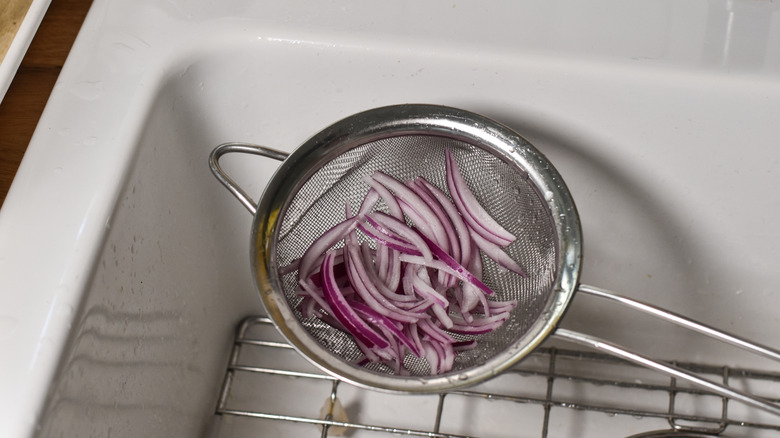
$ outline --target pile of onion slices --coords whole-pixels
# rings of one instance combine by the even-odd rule
[[[364,356],[358,364],[384,363],[399,375],[409,375],[404,365],[404,359],[408,353],[427,361],[432,375],[451,371],[457,352],[477,346],[475,336],[492,332],[505,322],[518,302],[490,300],[495,293],[482,282],[483,261],[482,254],[504,268],[526,278],[526,273],[503,249],[516,239],[488,214],[469,189],[451,152],[447,150],[445,160],[447,194],[420,176],[404,183],[380,171],[363,179],[370,188],[356,213],[345,204],[346,219],[331,228],[313,242],[301,258],[281,269],[283,274],[298,271],[298,293],[302,298],[298,309],[304,318],[316,318],[350,335]],[[376,208],[381,199],[385,208]]]

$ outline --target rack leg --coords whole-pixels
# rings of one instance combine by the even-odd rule
[[[544,412],[542,434],[542,438],[547,438],[548,434],[550,416],[552,405],[553,389],[555,369],[556,351],[554,347],[550,351],[548,372],[547,379],[547,384],[546,397],[544,407]]]

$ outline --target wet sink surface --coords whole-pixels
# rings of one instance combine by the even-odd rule
[[[289,151],[325,126],[358,111],[389,104],[419,102],[450,105],[487,115],[514,128],[538,147],[563,175],[577,203],[585,237],[584,281],[657,304],[776,346],[780,237],[773,224],[779,212],[776,122],[780,115],[780,15],[772,3],[654,2],[635,9],[612,2],[557,2],[518,6],[437,2],[425,5],[341,2],[311,8],[299,3],[96,1],[64,69],[0,215],[0,345],[15,358],[0,367],[1,409],[14,437],[76,430],[88,434],[201,436],[212,413],[235,326],[244,316],[263,312],[251,278],[248,261],[250,216],[211,176],[206,162],[210,150],[225,141],[247,141]],[[582,297],[566,316],[563,327],[588,330],[664,358],[767,367],[766,363]],[[230,157],[225,164],[250,193],[260,196],[277,163]]]

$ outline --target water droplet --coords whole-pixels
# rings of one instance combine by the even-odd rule
[[[460,374],[458,377],[459,380],[464,381],[468,379],[468,375],[466,374]]]
[[[552,191],[545,191],[544,196],[544,197],[546,201],[550,201],[552,200],[554,195]]]

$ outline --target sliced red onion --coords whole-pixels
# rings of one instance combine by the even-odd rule
[[[415,347],[416,351],[422,353],[423,348],[420,340],[418,328],[416,323],[414,324],[407,324],[401,329],[404,334]],[[418,354],[418,357],[421,357],[421,354]]]
[[[452,319],[455,324],[448,330],[454,333],[463,334],[473,334],[471,335],[490,333],[502,325],[509,316],[508,312],[494,314],[492,317],[476,318],[472,322],[467,322],[456,315],[452,315]]]
[[[499,302],[491,301],[487,301],[489,307],[491,312],[499,313],[510,312],[515,309],[519,301],[515,300],[511,300],[507,301],[503,301]],[[491,316],[488,315],[486,310],[486,316]]]
[[[358,363],[372,362],[385,364],[397,374],[408,374],[402,363],[407,352],[426,359],[433,374],[451,371],[456,352],[475,347],[477,340],[457,342],[450,334],[477,335],[491,332],[503,324],[517,305],[517,301],[491,301],[486,298],[494,292],[482,282],[482,252],[501,266],[525,276],[521,267],[502,250],[514,237],[493,220],[479,204],[461,176],[454,158],[448,151],[445,164],[447,183],[452,200],[441,190],[421,177],[404,184],[381,171],[364,180],[371,187],[362,202],[356,217],[352,218],[349,204],[344,205],[347,219],[333,227],[314,242],[301,258],[280,269],[282,276],[297,270],[301,290],[295,293],[303,298],[299,308],[305,318],[318,317],[328,324],[351,335],[366,358]],[[381,198],[390,214],[376,209]]]
[[[420,237],[423,236],[405,223],[389,215],[379,212],[375,212],[365,218],[373,225],[371,221],[375,221],[377,224],[395,234],[402,239],[407,241],[420,252],[423,258],[427,260],[432,260],[433,258],[431,251],[425,241]]]
[[[420,351],[414,343],[405,335],[402,332],[391,320],[376,312],[371,308],[363,303],[353,302],[352,305],[356,312],[367,321],[377,326],[383,327],[395,336],[398,340],[409,348],[415,355],[420,356]]]
[[[468,269],[459,263],[449,254],[433,242],[427,239],[424,235],[419,235],[428,246],[433,254],[437,257],[449,267],[456,272],[456,276],[474,285],[489,295],[495,293],[478,278],[471,273]]]
[[[401,275],[401,263],[398,251],[390,249],[389,254],[390,260],[388,264],[388,272],[386,282],[388,289],[392,291],[397,291],[399,287],[400,283]]]
[[[467,351],[474,349],[478,344],[477,340],[471,340],[454,342],[452,345],[455,352]]]
[[[370,248],[365,244],[361,246],[361,251],[363,258],[363,266],[368,276],[368,282],[375,286],[379,293],[396,305],[403,303],[417,303],[418,299],[416,297],[398,293],[383,282],[378,277],[376,270],[372,268],[372,265],[370,261]],[[400,261],[399,260],[398,270],[400,271]],[[397,274],[400,279],[400,272]]]
[[[404,213],[415,224],[415,228],[420,234],[425,235],[430,239],[437,242],[441,247],[447,247],[449,244],[446,238],[446,233],[443,233],[443,228],[436,222],[424,217],[414,209],[410,207],[408,203],[403,200],[400,200],[400,204]],[[443,234],[443,240],[439,240],[442,236],[436,236]],[[418,226],[418,224],[422,224],[425,226]]]
[[[318,314],[317,307],[317,303],[312,297],[307,295],[303,299],[299,306],[300,308],[302,317],[306,319],[310,318]]]
[[[449,216],[440,203],[436,200],[434,196],[421,182],[415,181],[408,181],[407,186],[419,196],[431,209],[434,213],[437,221],[446,233],[448,246],[439,245],[446,251],[456,260],[460,260],[461,254],[461,250],[456,230]]]
[[[469,284],[463,284],[461,291],[460,311],[463,312],[470,312],[474,310],[480,303],[480,296],[484,297],[484,294],[474,286]]]
[[[359,207],[358,216],[363,216],[369,213],[372,209],[378,200],[380,196],[378,192],[372,188],[369,191],[361,203],[361,206]]]
[[[456,353],[451,342],[438,344],[441,346],[440,353],[442,358],[440,364],[440,369],[443,371],[450,371],[453,367]]]
[[[373,240],[389,248],[405,253],[417,255],[422,255],[422,252],[415,246],[400,238],[396,235],[392,235],[387,232],[377,232],[377,227],[373,226],[372,223],[379,224],[368,216],[366,223],[361,223],[356,226],[360,230]]]
[[[358,347],[365,356],[368,362],[378,363],[383,361],[383,358],[381,357],[364,343],[359,340],[360,339],[355,338],[355,342]]]
[[[369,347],[376,346],[380,348],[385,348],[390,345],[385,339],[365,323],[354,311],[339,290],[338,286],[333,275],[333,261],[335,254],[331,252],[326,255],[321,267],[323,279],[323,289],[325,299],[330,306],[333,312],[333,316],[354,336]]]
[[[521,267],[499,247],[493,243],[485,239],[479,234],[475,232],[472,232],[471,236],[476,245],[490,258],[503,267],[520,275],[524,278],[527,278],[527,275]]]
[[[374,283],[372,283],[366,268],[363,264],[363,259],[355,242],[347,242],[345,249],[347,252],[345,259],[347,263],[347,271],[350,282],[358,295],[371,308],[375,311],[383,315],[398,321],[410,323],[415,322],[421,318],[425,317],[423,314],[410,312],[399,308],[380,293]]]
[[[406,271],[405,276],[410,277],[414,292],[424,299],[430,300],[436,305],[443,308],[448,306],[449,304],[448,300],[431,286],[431,285],[418,275],[418,271],[423,271],[417,269],[413,264],[408,264]]]
[[[455,206],[440,189],[429,182],[422,177],[417,177],[416,182],[420,187],[424,187],[439,203],[449,218],[455,230],[458,237],[458,242],[460,249],[460,258],[452,256],[461,263],[465,265],[467,261],[471,259],[472,255],[473,247],[470,236],[469,229]]]
[[[486,324],[481,326],[455,325],[448,330],[453,333],[465,335],[477,335],[490,333],[492,332],[502,325],[504,321],[497,321],[490,324]]]
[[[454,268],[446,262],[442,260],[434,260],[428,261],[421,257],[405,254],[400,254],[401,261],[424,266],[439,270],[444,270],[451,274],[456,276],[462,280],[473,284],[479,288],[485,293],[489,295],[495,294],[492,290],[462,267],[458,268]]]
[[[433,312],[435,315],[445,328],[451,328],[454,324],[452,320],[448,315],[447,310],[440,306],[434,305],[432,308]]]
[[[434,304],[433,300],[423,299],[422,301],[418,301],[415,305],[407,308],[408,311],[413,312],[423,312],[427,310],[432,307]]]
[[[494,220],[484,209],[468,187],[467,183],[460,173],[457,163],[449,150],[447,150],[445,163],[448,186],[452,198],[462,215],[466,223],[486,239],[500,246],[505,246],[514,241],[515,237]]]
[[[417,194],[395,178],[380,171],[378,171],[373,174],[372,178],[395,192],[396,197],[401,201],[406,204],[418,213],[424,219],[421,224],[416,224],[424,233],[429,234],[429,237],[440,242],[446,240],[446,235],[440,227],[433,227],[429,231],[424,229],[430,219],[434,218],[435,214]]]
[[[279,268],[279,275],[282,276],[292,273],[299,269],[300,262],[300,258],[297,258],[288,264]]]
[[[307,281],[300,281],[299,284],[304,292],[311,298],[324,310],[329,314],[333,315],[333,311],[330,307],[330,305],[324,297],[324,294],[321,289],[315,287],[311,282]]]
[[[423,229],[414,228],[426,242],[430,248],[429,242],[435,242],[436,246],[440,248],[444,254],[450,252],[450,243],[447,238],[441,241],[436,241],[435,237],[427,236]],[[410,208],[407,203],[402,200],[401,203],[403,210],[412,221],[413,223],[418,224],[423,222],[428,223],[428,220],[419,215],[416,211]],[[457,282],[451,279],[452,277],[442,271],[438,271],[438,280],[440,284],[454,285]],[[442,226],[434,221],[430,221],[431,228],[435,228],[438,230],[445,230]]]
[[[313,269],[319,257],[338,242],[343,240],[348,233],[358,225],[358,217],[354,218],[350,218],[336,225],[326,232],[320,237],[314,241],[301,258],[298,273],[299,280],[307,277],[313,272]]]
[[[329,314],[325,313],[322,309],[321,311],[320,309],[318,318],[322,321],[334,328],[335,328],[349,335],[349,332],[339,321]]]
[[[432,370],[432,374],[442,373],[448,371],[445,361],[446,355],[441,343],[436,342],[428,340],[427,344],[433,351],[436,357],[437,362],[436,367],[436,372],[434,373]]]
[[[447,333],[438,327],[429,320],[422,320],[417,323],[417,327],[424,333],[434,339],[438,342],[444,343],[448,343],[455,342],[455,339]]]
[[[403,219],[403,212],[395,196],[383,185],[373,178],[368,177],[364,177],[363,181],[370,185],[370,187],[378,193],[380,198],[384,201],[388,208],[390,215],[398,219]]]
[[[432,342],[426,340],[422,342],[424,355],[429,365],[431,374],[435,375],[440,373],[440,369],[441,357],[434,347]]]
[[[339,286],[343,286],[347,284],[347,271],[344,262],[343,256],[340,252],[336,253],[334,263],[334,276]],[[309,276],[311,283],[318,288],[322,288],[322,278],[318,269],[317,271]],[[322,257],[324,260],[324,255]]]
[[[482,307],[483,312],[486,317],[488,317],[492,316],[493,310],[491,308],[487,299],[484,295],[480,295],[479,298],[480,303]]]
[[[387,278],[388,272],[389,257],[388,254],[388,247],[383,245],[378,245],[374,257],[374,261],[375,263],[377,276],[381,283],[385,283]]]

